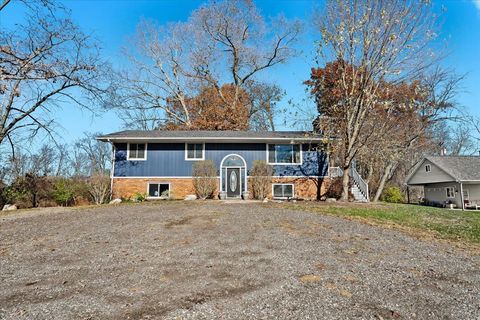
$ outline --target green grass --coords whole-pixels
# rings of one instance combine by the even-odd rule
[[[358,205],[357,204],[331,205],[326,204],[320,205],[313,205],[293,204],[289,205],[294,209],[327,214],[338,216],[362,218],[368,221],[383,224],[393,224],[412,229],[429,232],[441,238],[450,239],[480,244],[480,211],[465,211],[441,209],[423,206],[400,204]]]

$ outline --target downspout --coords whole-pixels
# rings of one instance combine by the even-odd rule
[[[458,182],[460,183],[460,195],[461,203],[462,211],[466,210],[465,209],[465,207],[463,195],[463,184],[462,182]]]
[[[113,194],[113,181],[115,166],[115,148],[114,144],[109,140],[111,139],[107,139],[108,142],[112,144],[112,156],[111,158],[112,164],[110,176],[111,180],[110,191],[110,200],[112,200]]]

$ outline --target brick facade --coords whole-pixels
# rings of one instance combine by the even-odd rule
[[[175,199],[183,199],[186,195],[195,194],[193,184],[193,180],[189,178],[122,178],[113,178],[113,185],[112,194],[113,198],[118,198],[122,197],[127,198],[131,197],[137,193],[144,194],[148,192],[148,183],[170,183],[170,187],[171,197]]]
[[[329,187],[330,181],[328,177],[324,178],[320,178],[321,180],[317,178],[300,177],[296,178],[285,178],[273,178],[271,183],[287,183],[294,184],[294,194],[296,198],[301,198],[307,200],[316,200],[317,198],[318,187],[320,184],[320,196],[324,195]],[[270,191],[269,197],[272,198],[271,189]]]
[[[133,196],[138,193],[144,194],[148,192],[148,183],[170,183],[171,197],[175,199],[182,199],[187,195],[196,193],[193,186],[193,180],[190,178],[113,178],[113,187],[112,192],[113,198],[128,198]],[[325,194],[330,182],[330,178],[325,178],[320,183],[317,178],[308,178],[304,177],[292,178],[281,178],[277,177],[272,179],[272,183],[290,183],[294,184],[294,189],[295,197],[310,200],[315,200],[317,197],[317,185],[321,184],[321,195]],[[219,190],[219,184],[217,187],[217,194]],[[271,190],[269,196],[272,197]]]

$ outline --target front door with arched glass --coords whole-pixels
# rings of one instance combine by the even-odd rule
[[[240,156],[235,154],[231,154],[222,159],[221,165],[221,191],[225,193],[228,198],[240,198],[242,194],[246,189],[246,163],[244,159]]]

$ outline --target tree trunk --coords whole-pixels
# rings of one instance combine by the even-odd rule
[[[340,200],[341,201],[348,201],[349,199],[349,192],[350,176],[349,176],[351,168],[351,165],[348,166],[343,168],[342,187],[342,194]]]
[[[386,183],[391,173],[394,166],[394,163],[390,161],[385,169],[380,181],[379,185],[374,198],[373,202],[378,202],[382,193]]]
[[[365,181],[368,184],[370,182],[373,176],[373,162],[371,161],[369,161],[368,168],[368,173],[366,178]]]

